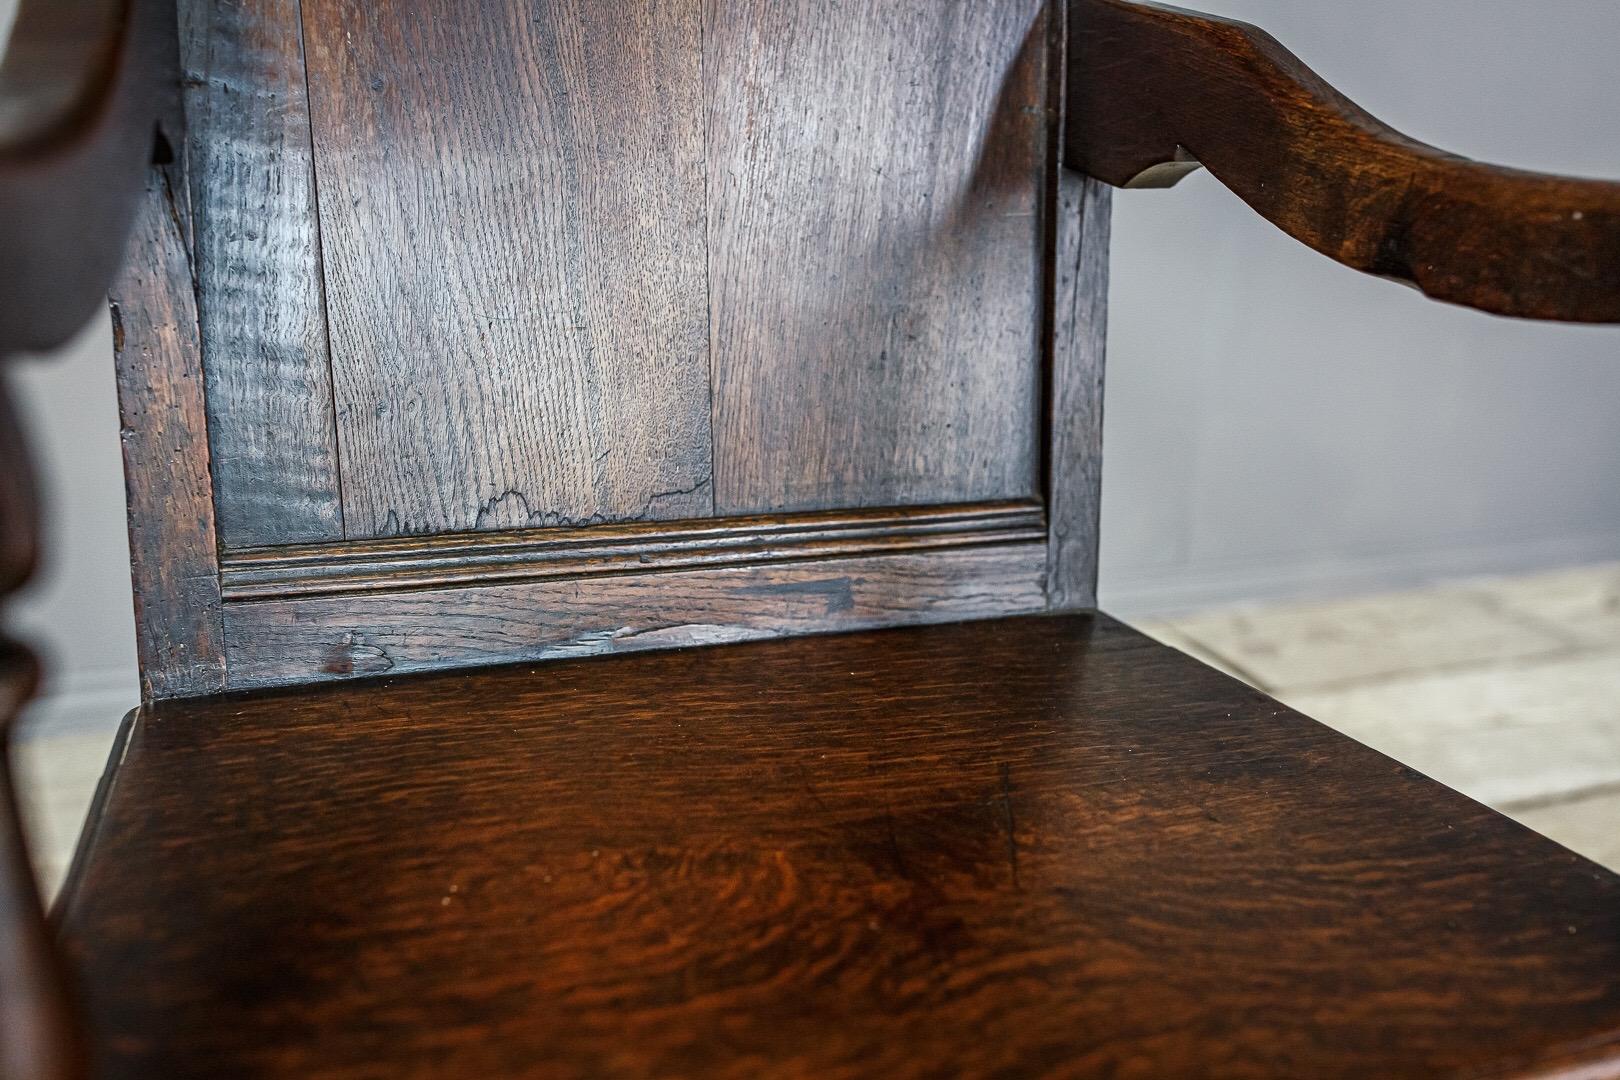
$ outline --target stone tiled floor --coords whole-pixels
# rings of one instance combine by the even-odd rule
[[[1136,622],[1141,629],[1234,674],[1307,714],[1499,810],[1600,863],[1620,870],[1620,563],[1503,579],[1485,579],[1396,594],[1329,602],[1271,605]]]
[[[1332,726],[1504,812],[1577,851],[1620,870],[1620,563],[1506,579],[1465,582],[1411,592],[1328,602],[1282,604],[1196,614],[1181,619],[1131,620],[1142,629],[1236,675]],[[91,716],[42,716],[27,728],[18,747],[24,802],[44,886],[52,893],[58,887],[111,744],[119,710],[108,704]]]

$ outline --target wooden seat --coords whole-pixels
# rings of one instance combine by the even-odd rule
[[[1476,1076],[1602,1054],[1620,1042],[1620,878],[1187,657],[1101,616],[1027,618],[729,646],[162,704],[134,720],[59,914],[86,991],[104,1077],[603,1076]]]
[[[1095,611],[1110,186],[1167,185],[1201,163],[1286,232],[1342,263],[1503,315],[1620,322],[1620,186],[1483,166],[1414,142],[1357,109],[1254,28],[1127,0],[704,0],[24,0],[0,77],[0,356],[59,343],[97,301],[132,230],[112,299],[143,696],[117,747],[52,924],[34,891],[5,760],[0,756],[0,1076],[7,1080],[220,1077],[1620,1077],[1620,878]],[[0,597],[29,577],[39,541],[29,475],[0,383]],[[32,690],[32,654],[0,637],[0,730]]]

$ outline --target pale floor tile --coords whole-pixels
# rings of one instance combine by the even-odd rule
[[[114,736],[107,733],[77,733],[19,740],[14,749],[19,778],[21,808],[33,858],[43,893],[48,899],[54,896],[66,873],[97,786],[105,768]]]
[[[1498,806],[1553,797],[1620,781],[1620,650],[1552,660],[1437,672],[1330,690],[1284,692],[1278,695],[1285,703],[1487,804]]]
[[[1620,791],[1609,792],[1570,800],[1552,805],[1511,812],[1511,816],[1531,828],[1578,853],[1613,870],[1620,871]]]
[[[1295,603],[1212,613],[1171,620],[1174,631],[1249,675],[1259,686],[1273,690],[1319,687],[1455,665],[1551,656],[1573,650],[1576,639],[1503,610],[1491,599],[1465,589],[1445,588],[1327,602]]]
[[[1177,649],[1226,674],[1253,685],[1253,679],[1217,654],[1207,649],[1180,631],[1173,620],[1133,619],[1128,623],[1131,627],[1161,643]]]
[[[1584,647],[1620,647],[1620,563],[1608,563],[1515,578],[1483,579],[1469,585],[1473,590],[1489,597],[1506,611],[1527,616],[1573,637]]]

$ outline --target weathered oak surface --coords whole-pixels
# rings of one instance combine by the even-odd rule
[[[1031,618],[586,660],[583,654],[1084,604],[1092,599],[1107,196],[1094,182],[1058,181],[1058,140],[1103,180],[1171,161],[1181,139],[1266,214],[1338,258],[1492,310],[1592,320],[1614,316],[1614,188],[1461,164],[1382,129],[1245,27],[1108,1],[829,5],[805,2],[182,0],[188,124],[166,112],[115,314],[146,697],[529,657],[559,664],[149,704],[124,732],[58,913],[94,1028],[81,1040],[22,851],[6,763],[0,759],[0,1073],[72,1079],[89,1044],[104,1077],[717,1076],[1620,1076],[1620,878],[1106,618]],[[174,28],[140,36],[162,3],[26,5],[0,81],[0,354],[60,341],[106,284],[152,126],[140,75],[173,71]],[[0,593],[26,577],[38,540],[27,465],[0,395]],[[27,650],[0,641],[0,725],[34,684]],[[1232,62],[1259,96],[1232,96]]]
[[[347,535],[351,538],[707,516],[712,511],[700,5],[637,0],[438,0],[409,4],[346,0],[303,0]]]
[[[1031,618],[731,646],[148,706],[140,717],[61,912],[68,945],[88,988],[104,1077],[805,1076],[1419,1077],[1529,1075],[1620,1051],[1620,878],[1203,666],[1103,618]]]
[[[207,420],[216,482],[219,539],[229,547],[342,540],[344,523],[323,279],[299,0],[180,0],[189,128],[184,137],[191,182],[177,192],[178,198],[195,206],[195,277],[207,386]]]
[[[1038,497],[1044,476],[1042,386],[1049,349],[1050,261],[1061,14],[1038,1],[845,8],[723,0],[681,5],[593,0],[435,2],[406,9],[342,0],[258,0],[228,7],[186,0],[202,317],[221,537],[227,548],[766,512],[961,503]]]
[[[1097,606],[1098,542],[1101,506],[1103,381],[1107,331],[1108,269],[1112,192],[1103,182],[1067,171],[1058,179],[1058,224],[1053,275],[1054,300],[1051,306],[1053,359],[1048,385],[1049,414],[1047,483],[1049,576],[1047,586],[1050,607],[1056,610],[1081,610]]]
[[[1093,604],[1107,203],[1102,187],[1070,178],[1058,193],[1064,9],[1041,0],[841,7],[756,0],[466,0],[405,4],[351,0],[180,0],[187,108],[164,126],[174,157],[149,178],[149,206],[115,299],[144,682],[152,698],[413,669],[1089,606]],[[917,528],[918,514],[968,524]],[[1016,507],[1016,527],[990,519]]]
[[[1032,612],[1044,609],[1045,550],[1039,542],[896,552],[884,555],[762,562],[661,573],[619,572],[592,578],[540,579],[492,586],[242,602],[226,609],[231,689],[533,659],[553,659],[800,634]]]
[[[189,696],[223,690],[225,667],[216,530],[197,303],[187,245],[192,223],[181,159],[149,169],[143,202],[138,206],[127,259],[110,291],[130,534],[130,553],[143,697]]]
[[[829,8],[820,0],[708,0],[707,41],[711,328],[717,509],[723,513],[955,502],[1032,497],[1040,486],[1043,259],[1051,125],[1048,72],[1054,64],[1052,23],[1039,0],[980,3],[874,3]]]

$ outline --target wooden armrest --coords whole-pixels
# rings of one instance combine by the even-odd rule
[[[1154,4],[1112,0],[1070,0],[1065,162],[1071,167],[1121,187],[1168,187],[1201,164],[1268,220],[1310,247],[1353,268],[1413,284],[1431,297],[1509,316],[1584,322],[1620,322],[1620,184],[1539,174],[1475,162],[1416,141],[1389,127],[1337,92],[1270,36],[1251,25]]]
[[[127,0],[60,0],[56,4],[32,0],[20,7],[8,42],[0,43],[0,151],[10,156],[30,146],[70,137],[111,86],[118,58]]]
[[[0,362],[13,353],[47,349],[65,342],[102,302],[118,266],[152,152],[165,81],[172,88],[176,46],[173,5],[162,0],[23,0],[0,62]],[[8,640],[0,626],[0,1075],[9,1080],[73,1080],[86,1074],[85,1044],[73,1009],[69,985],[37,893],[24,844],[8,755],[11,724],[34,687],[36,664],[26,647]],[[0,381],[0,601],[29,576],[39,546],[35,494],[17,424]]]
[[[44,350],[62,343],[104,302],[107,287],[121,259],[125,235],[151,154],[161,89],[157,73],[174,68],[173,6],[145,0],[23,0],[0,62],[0,353]]]

